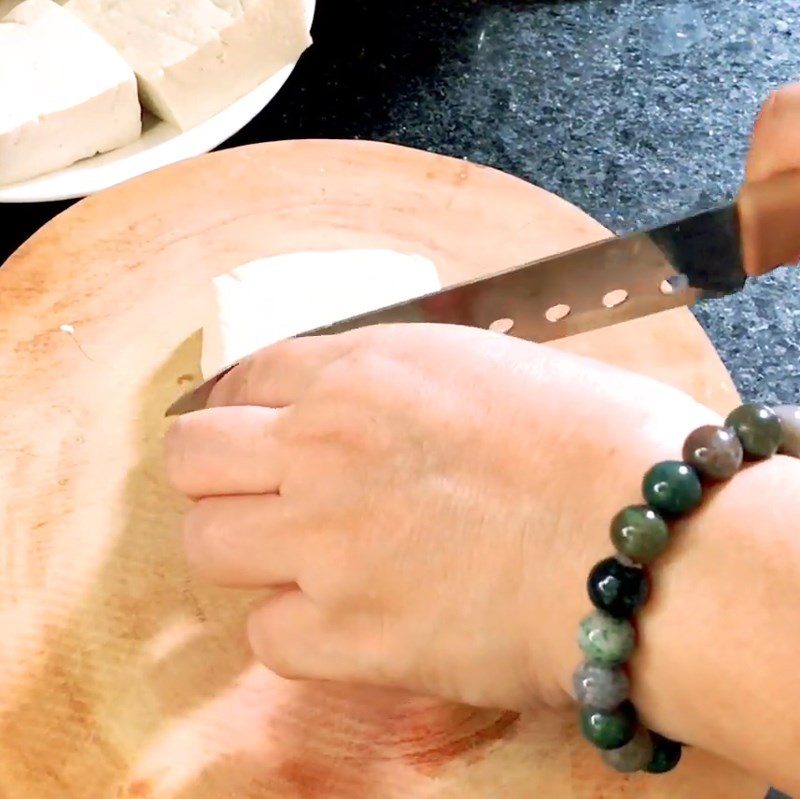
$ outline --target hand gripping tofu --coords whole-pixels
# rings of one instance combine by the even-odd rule
[[[193,127],[221,111],[288,64],[295,61],[311,41],[302,0],[67,0],[66,7],[90,25],[117,49],[137,74],[142,103],[152,113],[182,129]]]
[[[141,110],[137,96],[135,76],[130,68],[114,49],[80,20],[50,0],[0,0],[0,90],[0,184],[13,183],[67,166],[78,160],[121,147],[137,139],[141,133]]]

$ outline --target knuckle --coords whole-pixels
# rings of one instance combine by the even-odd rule
[[[257,367],[257,360],[255,356],[249,356],[240,361],[215,384],[209,396],[207,407],[215,407],[242,404],[247,404],[249,395],[254,379],[254,373]]]
[[[276,632],[270,622],[270,615],[262,609],[252,612],[247,621],[247,636],[250,647],[257,659],[267,668],[278,676],[288,680],[295,680],[302,679],[304,675],[287,647],[285,639]]]
[[[191,422],[189,415],[175,419],[165,436],[164,447],[164,463],[167,482],[175,491],[190,495],[192,482],[191,478],[192,470],[189,464],[187,439],[188,439]]]
[[[282,411],[273,421],[269,430],[269,435],[277,442],[285,444],[292,444],[297,442],[299,434],[302,429],[302,424],[298,422],[297,406],[291,406]]]
[[[278,649],[263,653],[255,653],[257,659],[270,671],[280,677],[287,680],[302,680],[306,675],[288,658],[280,654]]]
[[[216,524],[209,500],[199,500],[185,515],[183,525],[183,544],[187,560],[191,568],[195,571],[203,573],[209,571],[206,567],[210,560],[213,560],[214,541],[216,533]]]
[[[361,339],[362,343],[370,346],[387,346],[403,338],[401,331],[409,329],[405,325],[391,324],[378,324],[367,327],[361,328]]]
[[[323,387],[326,392],[338,396],[363,397],[368,396],[381,384],[381,373],[385,370],[384,363],[386,359],[379,351],[372,347],[365,346],[354,348],[346,354],[328,366],[323,377]]]
[[[243,367],[239,365],[219,380],[213,387],[209,395],[207,403],[207,407],[221,407],[230,404],[232,396],[232,389],[237,379],[236,372]]]

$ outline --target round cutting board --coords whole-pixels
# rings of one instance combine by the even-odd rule
[[[257,257],[296,250],[383,247],[422,254],[436,261],[445,282],[476,276],[606,236],[604,229],[568,203],[514,178],[463,162],[386,145],[350,142],[285,142],[219,153],[158,171],[84,201],[57,218],[17,252],[0,272],[0,709],[0,795],[5,799],[480,799],[491,797],[694,799],[698,796],[759,797],[763,787],[721,762],[691,751],[683,768],[663,779],[610,776],[576,734],[573,716],[537,711],[526,717],[443,705],[430,700],[337,686],[284,682],[251,661],[243,635],[243,617],[255,596],[211,588],[186,573],[177,535],[182,504],[165,486],[160,458],[165,408],[198,378],[201,322],[211,277]],[[677,384],[721,411],[736,402],[735,391],[713,349],[689,313],[679,310],[559,343]]]

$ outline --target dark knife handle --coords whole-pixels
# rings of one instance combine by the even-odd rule
[[[753,276],[761,275],[783,265],[796,263],[800,258],[800,171],[786,173],[763,181],[745,184],[742,188],[738,200],[743,252],[743,262],[746,273]]]

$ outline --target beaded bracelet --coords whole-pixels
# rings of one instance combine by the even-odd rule
[[[779,450],[800,458],[800,408],[785,406],[774,410],[766,406],[749,404],[737,408],[727,417],[724,427],[704,426],[691,433],[683,446],[682,460],[657,463],[646,474],[643,481],[644,504],[626,507],[615,516],[611,524],[611,539],[618,554],[598,563],[588,575],[588,596],[597,610],[580,622],[578,642],[586,661],[574,673],[574,694],[580,705],[580,722],[583,736],[600,750],[605,764],[622,773],[642,771],[658,775],[673,770],[681,760],[682,745],[646,729],[639,723],[637,713],[629,699],[630,681],[625,666],[634,652],[636,637],[632,616],[646,601],[651,590],[647,568],[666,550],[670,534],[667,521],[691,513],[701,502],[703,493],[702,480],[711,483],[732,479],[744,462],[767,459]]]

